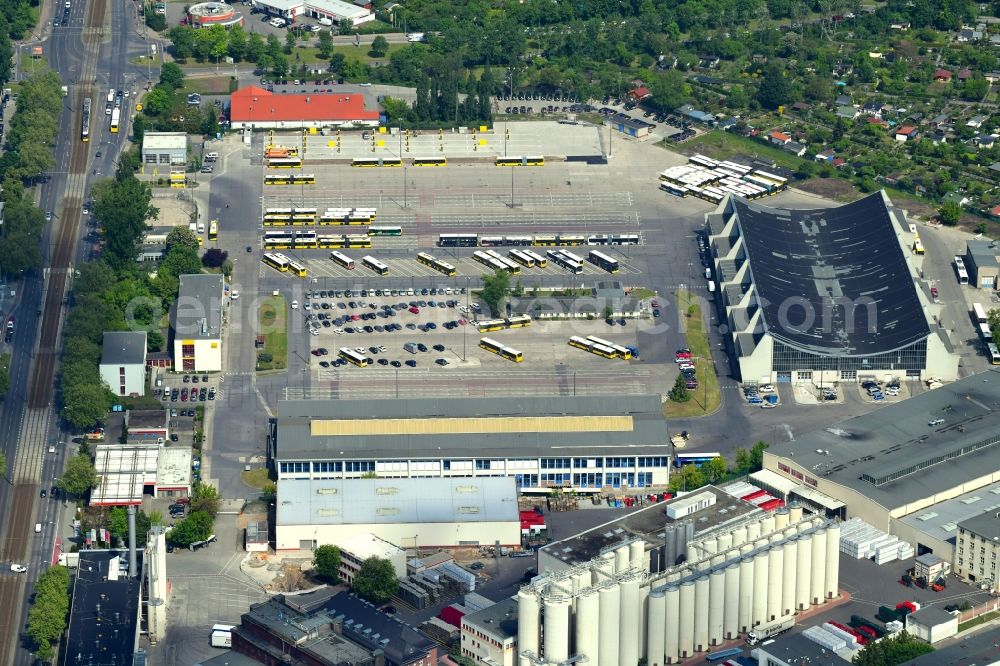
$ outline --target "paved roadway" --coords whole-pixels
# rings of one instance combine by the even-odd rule
[[[47,488],[61,472],[66,456],[73,452],[60,444],[69,440],[71,434],[61,431],[54,405],[54,388],[61,322],[64,315],[62,288],[70,288],[72,267],[88,255],[86,245],[78,242],[81,234],[81,206],[91,177],[112,172],[117,151],[126,141],[127,134],[109,135],[101,98],[110,85],[123,86],[136,80],[134,72],[126,78],[125,68],[130,53],[129,31],[134,19],[134,7],[119,0],[73,4],[68,26],[52,27],[48,6],[42,13],[39,26],[47,59],[69,88],[56,145],[56,166],[40,190],[39,206],[53,213],[53,220],[46,228],[43,240],[43,273],[27,275],[15,288],[20,291],[14,313],[18,320],[12,349],[11,388],[0,413],[0,444],[7,456],[10,482],[0,485],[0,505],[5,507],[0,560],[19,560],[29,565],[27,577],[14,577],[8,572],[0,573],[0,664],[31,664],[32,656],[15,640],[24,624],[33,581],[51,559],[56,538],[66,533],[61,503],[43,499],[35,506],[39,488]],[[84,95],[95,98],[91,144],[80,142],[80,111]],[[40,535],[33,534],[33,523],[44,526]],[[94,159],[90,156],[103,147],[102,158]]]

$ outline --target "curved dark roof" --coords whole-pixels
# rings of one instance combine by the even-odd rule
[[[799,210],[768,208],[733,196],[730,201],[738,219],[768,334],[788,344],[815,353],[839,355],[868,355],[899,349],[929,335],[929,327],[889,212],[888,199],[877,193],[855,202],[834,208]]]

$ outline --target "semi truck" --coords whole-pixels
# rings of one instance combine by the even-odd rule
[[[747,635],[747,645],[755,645],[764,640],[771,638],[792,628],[795,624],[795,620],[794,616],[785,616],[752,628]]]

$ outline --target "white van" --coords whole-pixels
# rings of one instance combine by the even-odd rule
[[[333,23],[332,19],[323,17],[325,18],[319,18],[318,23],[323,26],[328,26],[328,27],[333,25]]]
[[[40,523],[36,523],[34,529],[34,531],[37,535],[37,533],[41,533],[42,529],[42,524]]]
[[[274,18],[268,23],[272,26],[276,28],[283,28],[286,24],[285,20],[281,18]]]
[[[714,293],[716,288],[715,282],[713,281],[708,281],[707,286],[708,284],[708,289],[709,293]]]
[[[207,152],[204,157],[204,162],[215,162],[219,156],[217,152]]]

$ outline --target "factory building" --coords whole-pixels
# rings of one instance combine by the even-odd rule
[[[998,494],[985,491],[1000,479],[1000,370],[990,370],[923,393],[862,416],[842,421],[772,446],[764,452],[764,468],[788,482],[799,484],[787,497],[822,510],[829,504],[842,504],[845,508],[837,513],[842,517],[857,517],[883,531],[910,539],[916,532],[903,519],[935,513],[938,504],[969,493],[980,498],[966,505],[979,504],[984,508],[1000,501]],[[930,543],[928,548],[917,548],[919,554],[937,549]]]
[[[725,340],[743,382],[791,382],[821,385],[889,377],[921,380],[935,377],[950,380],[957,378],[958,355],[950,351],[935,320],[939,320],[941,305],[934,303],[919,285],[923,256],[912,249],[917,239],[901,209],[895,208],[883,191],[843,206],[809,210],[772,208],[728,194],[715,211],[706,215],[717,309],[731,332]]]
[[[594,560],[558,571],[547,571],[540,560],[540,576],[518,591],[518,650],[520,666],[528,666],[539,658],[551,663],[574,661],[600,666],[636,666],[642,658],[651,666],[680,662],[738,637],[758,625],[791,616],[838,596],[839,523],[816,516],[805,516],[798,504],[771,514],[756,511],[727,526],[727,530],[698,539],[687,525],[698,525],[704,505],[710,511],[713,490],[699,491],[655,508],[669,517],[672,504],[685,532],[676,531],[672,540],[669,529],[654,543],[632,538],[623,530],[624,540],[605,546]]]
[[[380,478],[439,477],[513,477],[520,492],[565,492],[593,493],[666,485],[669,479],[671,446],[659,395],[506,398],[450,398],[379,400],[280,400],[268,437],[268,456],[280,482],[288,479],[305,480],[352,479],[374,474]]]
[[[278,479],[275,545],[276,550],[308,550],[324,544],[345,545],[348,551],[357,546],[356,537],[374,537],[400,548],[473,546],[484,545],[521,546],[521,533],[516,490],[513,479],[502,477],[483,478],[317,479],[308,480]],[[403,553],[399,552],[396,559],[397,574],[405,573]]]

